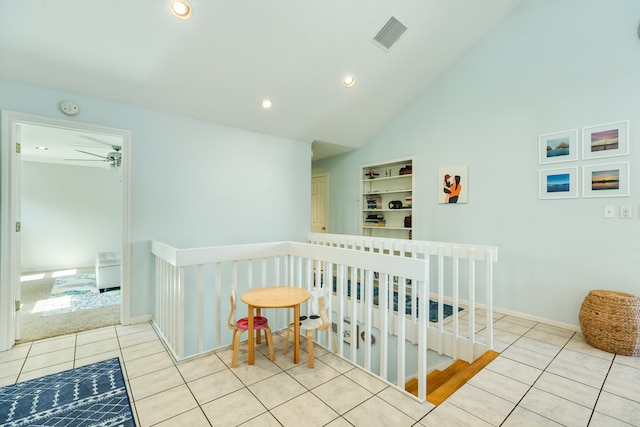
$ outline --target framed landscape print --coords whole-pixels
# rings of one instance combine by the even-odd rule
[[[578,159],[578,130],[574,129],[566,131],[543,135],[539,136],[539,163],[544,164],[560,162],[574,161]]]
[[[583,160],[625,155],[629,154],[628,134],[629,122],[627,121],[613,123],[590,127],[583,129],[582,154]]]
[[[577,176],[578,172],[578,167],[571,167],[567,168],[541,170],[539,173],[539,199],[551,199],[574,198],[578,198],[578,180]]]
[[[583,166],[583,197],[606,197],[629,196],[629,162],[620,162],[622,163],[603,164]]]

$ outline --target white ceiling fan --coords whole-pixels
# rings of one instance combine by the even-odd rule
[[[97,157],[98,157],[102,160],[94,159],[64,159],[70,161],[94,161],[105,162],[109,163],[109,167],[114,169],[118,169],[121,167],[122,157],[120,151],[122,146],[113,145],[112,148],[114,151],[110,152],[105,156],[81,150],[75,150],[75,151]]]

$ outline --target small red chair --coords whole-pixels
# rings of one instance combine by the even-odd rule
[[[234,324],[233,317],[236,307],[236,302],[235,289],[232,289],[230,299],[231,305],[231,309],[228,320],[228,327],[233,331],[232,346],[232,356],[231,367],[235,368],[236,366],[241,334],[248,329],[248,317],[239,318]],[[270,360],[275,362],[275,355],[273,346],[272,333],[268,323],[268,318],[261,316],[254,316],[254,330],[260,330],[264,331],[270,354]]]

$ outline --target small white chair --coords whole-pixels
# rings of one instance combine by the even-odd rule
[[[333,334],[332,325],[329,319],[329,314],[331,307],[331,303],[332,289],[327,286],[322,288],[316,288],[311,293],[311,315],[300,317],[300,330],[306,331],[307,344],[308,348],[308,364],[309,368],[314,368],[313,342],[312,335],[314,331],[319,331],[326,330],[330,334],[335,352],[337,348],[335,338]],[[286,355],[288,348],[289,336],[295,325],[292,323],[288,326],[283,354]]]

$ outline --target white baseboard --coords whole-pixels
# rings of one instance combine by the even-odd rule
[[[494,311],[502,314],[509,315],[525,319],[538,322],[565,329],[571,330],[577,332],[581,332],[581,329],[579,325],[577,325],[556,321],[551,319],[545,318],[511,310],[494,307]]]
[[[123,323],[124,326],[132,325],[142,323],[147,323],[151,321],[152,320],[152,316],[150,314],[148,315],[139,316],[134,318],[129,318],[127,324]]]
[[[561,322],[546,318],[529,314],[501,308],[494,306],[492,311],[499,313],[513,316],[553,326],[570,330],[577,332],[581,332],[581,327],[577,324],[572,324]],[[444,296],[443,302],[451,305],[453,302],[451,296]],[[486,310],[486,304],[477,303],[475,307]],[[459,303],[468,306],[468,300],[459,299]],[[437,300],[437,293],[430,293],[430,298]]]

